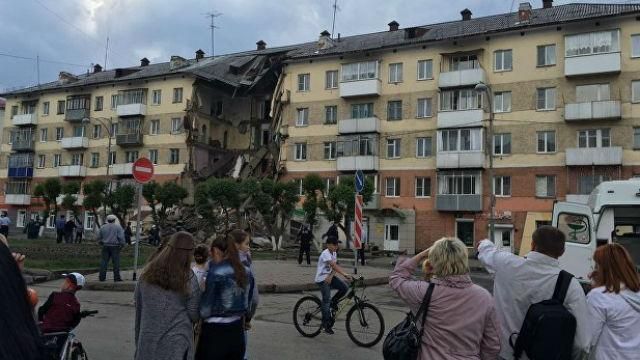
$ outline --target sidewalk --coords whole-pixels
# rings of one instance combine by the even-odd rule
[[[262,260],[256,260],[253,264],[260,293],[287,293],[314,290],[318,289],[313,280],[316,272],[316,263],[312,262],[310,266],[305,265],[299,266],[296,261]],[[122,271],[121,275],[124,281],[115,283],[113,279],[113,271],[107,272],[107,281],[99,282],[97,273],[87,275],[85,288],[91,290],[124,291],[133,291],[136,283],[132,280],[133,270]],[[388,283],[388,276],[391,268],[382,268],[370,266],[358,266],[358,276],[364,276],[366,285],[382,285]],[[342,261],[342,265],[348,272],[353,273],[352,262]],[[140,269],[136,275],[140,277]]]

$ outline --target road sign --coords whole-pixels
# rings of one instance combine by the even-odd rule
[[[365,179],[364,174],[361,170],[357,170],[356,172],[355,183],[356,192],[360,193],[364,189]]]
[[[359,250],[362,246],[363,224],[363,195],[356,195],[355,204],[355,224],[354,248]]]
[[[134,162],[132,168],[132,173],[135,180],[139,183],[143,184],[149,182],[153,176],[154,172],[154,166],[152,162],[148,159],[144,157],[141,157]]]

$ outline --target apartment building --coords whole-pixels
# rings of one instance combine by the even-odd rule
[[[261,40],[254,51],[207,58],[200,49],[192,60],[173,55],[168,62],[153,64],[145,58],[135,67],[104,70],[97,64],[91,73],[77,75],[61,72],[57,81],[4,94],[7,109],[1,146],[0,179],[4,193],[0,201],[0,208],[7,211],[18,228],[42,209],[42,203],[32,195],[35,184],[48,178],[57,177],[64,181],[86,182],[98,178],[107,179],[116,185],[132,181],[132,163],[141,156],[149,158],[155,165],[155,181],[178,181],[191,189],[194,181],[212,176],[248,176],[265,174],[272,170],[269,159],[271,138],[269,112],[273,86],[279,75],[278,65],[283,49],[268,49]],[[93,214],[83,211],[85,228],[92,228]],[[48,226],[53,227],[55,214],[50,214]]]
[[[491,200],[495,199],[496,243],[515,252],[539,225],[550,223],[554,200],[586,201],[586,196],[600,181],[629,178],[640,173],[640,41],[640,4],[574,4],[555,6],[551,0],[544,0],[541,7],[522,2],[517,12],[474,18],[470,9],[461,11],[461,20],[402,29],[394,20],[385,32],[342,37],[323,32],[316,43],[301,45],[289,53],[275,97],[282,109],[277,119],[282,137],[281,162],[285,178],[300,181],[308,172],[319,172],[329,186],[362,169],[376,184],[374,199],[365,206],[365,229],[370,243],[391,251],[424,249],[442,236],[457,236],[469,246],[488,236]],[[479,83],[487,84],[487,92],[474,90]],[[492,113],[494,127],[489,126]]]

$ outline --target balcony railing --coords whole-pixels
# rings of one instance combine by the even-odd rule
[[[381,83],[380,79],[369,79],[367,80],[345,81],[339,83],[340,96],[344,98],[350,97],[371,96],[379,96],[381,92]]]
[[[82,165],[67,165],[63,166],[59,166],[59,176],[62,177],[85,177],[87,172],[87,167]]]
[[[121,117],[130,116],[142,116],[146,115],[146,104],[142,103],[133,103],[129,104],[119,104],[117,107],[117,115]]]
[[[438,112],[437,125],[438,128],[453,128],[466,127],[481,126],[484,118],[484,111],[481,109],[470,109],[468,110],[444,111]]]
[[[439,88],[455,87],[470,86],[475,85],[481,82],[486,83],[486,77],[484,69],[480,68],[475,68],[473,69],[468,69],[453,71],[444,72],[440,73],[439,78]]]
[[[129,134],[117,134],[116,139],[116,144],[120,146],[139,146],[143,145],[143,134],[141,133],[131,133]]]
[[[65,115],[65,120],[74,122],[75,121],[81,121],[86,118],[89,118],[90,113],[90,109],[67,109]]]
[[[15,178],[32,178],[33,176],[33,166],[11,166],[11,164],[8,168],[8,177]]]
[[[27,114],[15,115],[11,118],[12,122],[12,125],[16,126],[31,125],[37,125],[38,121],[38,117],[36,113],[31,113],[33,114]]]
[[[439,211],[474,211],[472,212],[482,211],[482,195],[444,195],[438,194],[436,197],[436,209]]]
[[[610,100],[608,101],[598,101],[577,103],[565,104],[565,121],[587,120],[608,119],[621,119],[621,102],[616,100]]]
[[[379,157],[374,155],[369,155],[361,156],[355,155],[357,156],[345,156],[337,158],[337,171],[354,171],[358,170],[367,171],[377,171],[379,168]]]
[[[133,163],[126,163],[122,164],[115,164],[111,165],[111,169],[110,173],[115,176],[131,176],[132,174],[132,169]]]
[[[380,120],[376,117],[369,117],[365,118],[346,119],[338,121],[338,125],[339,133],[341,134],[362,133],[366,133],[379,132],[380,126]]]
[[[35,142],[31,139],[20,139],[18,140],[14,139],[11,145],[11,149],[14,151],[32,151],[34,150]]]
[[[570,148],[566,149],[566,164],[569,166],[580,166],[603,165],[621,165],[623,153],[622,147],[598,147],[594,148]]]
[[[88,137],[80,136],[76,137],[66,137],[62,139],[61,144],[62,148],[65,149],[77,149],[88,148],[89,144],[89,140]]]
[[[5,194],[5,204],[16,205],[30,205],[31,203],[31,195],[29,194]]]
[[[437,168],[445,169],[468,168],[483,168],[485,165],[485,154],[481,151],[471,151],[449,152],[438,151],[436,157]]]
[[[620,52],[615,52],[613,53],[608,53],[588,55],[565,57],[565,77],[573,76],[599,74],[621,72],[621,56]]]

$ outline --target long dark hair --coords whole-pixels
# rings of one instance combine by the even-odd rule
[[[0,241],[0,328],[5,329],[0,337],[0,359],[23,360],[40,360],[42,356],[42,345],[31,307],[28,300],[27,288],[21,273],[11,253],[6,245]]]
[[[225,253],[225,257],[230,263],[233,269],[237,286],[241,288],[245,288],[248,282],[247,275],[244,265],[241,263],[236,244],[236,239],[239,235],[242,243],[248,234],[241,230],[233,230],[226,235],[216,237],[212,243],[211,248],[212,250],[216,248]]]
[[[140,277],[140,280],[160,287],[166,290],[173,291],[185,295],[189,294],[189,278],[192,273],[191,269],[192,251],[178,248],[168,244],[155,254],[144,268]],[[193,236],[186,232],[177,232],[172,236],[174,241],[184,241],[193,243]]]

